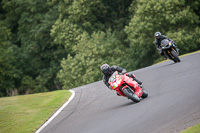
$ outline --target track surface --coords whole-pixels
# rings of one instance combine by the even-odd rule
[[[181,58],[182,62],[176,64],[170,61],[133,71],[137,78],[143,81],[143,84],[149,94],[148,98],[144,99],[139,103],[135,103],[123,97],[117,96],[115,92],[110,90],[104,85],[102,81],[97,82],[80,87],[74,89],[76,94],[74,98],[64,110],[46,127],[40,133],[162,133],[178,133],[183,130],[200,122],[200,53],[190,55]]]

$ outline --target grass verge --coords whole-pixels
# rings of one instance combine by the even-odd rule
[[[200,123],[195,126],[189,128],[184,131],[180,132],[183,133],[200,133]]]
[[[71,92],[67,90],[58,90],[60,91],[55,91],[51,92],[34,94],[30,95],[18,96],[10,97],[0,98],[0,133],[29,133],[34,132],[63,104],[70,98],[71,94]]]

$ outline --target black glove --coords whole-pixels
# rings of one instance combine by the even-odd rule
[[[134,78],[132,74],[130,73],[128,73],[128,75],[129,77]]]
[[[138,80],[139,81],[135,81],[139,84],[142,85],[143,82]]]
[[[127,73],[126,69],[122,69],[124,70],[120,73],[124,74]]]
[[[142,85],[142,81],[140,81],[134,77],[133,79],[139,84]]]

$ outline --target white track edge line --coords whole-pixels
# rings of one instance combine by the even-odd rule
[[[57,115],[67,106],[74,97],[75,95],[75,91],[73,90],[68,90],[73,94],[71,96],[66,103],[65,103],[59,108],[60,109],[55,112],[57,113],[54,113],[52,117],[49,118],[51,119],[49,119],[34,133],[40,133],[40,131],[44,129]]]

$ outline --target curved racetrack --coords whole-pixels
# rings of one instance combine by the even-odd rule
[[[139,80],[142,80],[144,86],[150,95],[147,99],[143,99],[140,103],[135,103],[123,97],[117,96],[115,92],[110,90],[104,85],[102,81],[97,82],[73,89],[76,94],[74,98],[62,112],[46,127],[40,132],[45,133],[177,133],[193,125],[200,123],[200,52],[183,57],[181,57],[182,62],[176,64],[171,61],[169,61],[134,71],[133,72]]]

